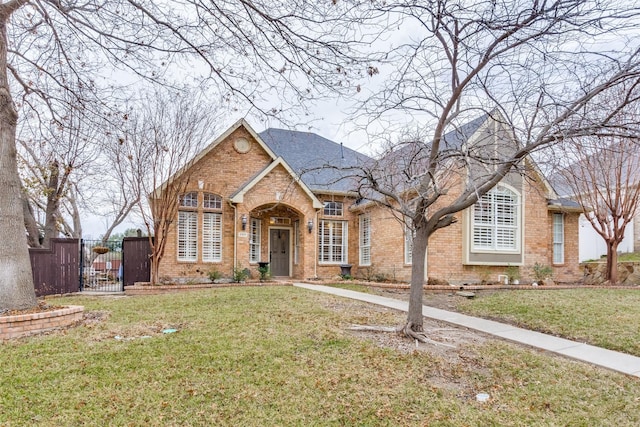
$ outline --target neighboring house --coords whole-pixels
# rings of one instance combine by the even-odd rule
[[[614,148],[600,154],[591,155],[553,173],[552,185],[557,193],[561,194],[563,198],[576,200],[580,198],[576,188],[594,188],[596,185],[602,189],[598,192],[585,191],[582,195],[587,194],[583,203],[587,204],[593,201],[595,194],[604,194],[599,204],[603,208],[607,206],[606,199],[615,199],[617,183],[628,183],[637,182],[640,163],[640,154],[633,148],[623,147],[616,151],[615,144]],[[584,213],[579,216],[579,262],[597,259],[607,254],[607,245],[604,239],[595,229]],[[617,253],[628,253],[640,250],[640,207],[635,216],[625,227],[624,236],[617,249]],[[620,203],[628,208],[632,200],[627,200]],[[574,176],[579,178],[572,184],[569,180]],[[591,184],[586,184],[593,181],[598,181]],[[617,160],[624,163],[617,164]],[[591,205],[589,209],[595,208]]]
[[[353,192],[355,182],[335,168],[321,168],[327,164],[346,167],[367,163],[371,158],[312,133],[273,129],[258,134],[241,119],[199,154],[188,169],[173,179],[189,176],[188,188],[179,200],[180,208],[173,228],[168,237],[165,254],[160,267],[160,277],[198,278],[213,270],[229,276],[235,268],[249,268],[257,278],[258,262],[269,262],[272,276],[297,279],[332,278],[341,273],[340,265],[351,264],[354,277],[409,281],[411,273],[411,246],[405,226],[388,210],[372,203],[360,203]],[[482,198],[477,205],[459,214],[460,221],[435,233],[430,239],[427,260],[427,276],[459,284],[485,280],[495,283],[508,266],[519,266],[523,281],[530,278],[530,267],[537,263],[553,266],[556,280],[571,281],[581,278],[578,262],[578,207],[558,199],[540,175],[525,179],[517,174],[510,174],[503,182]],[[475,120],[446,136],[450,141],[461,138],[469,143],[477,134],[491,132],[496,126],[489,118]]]

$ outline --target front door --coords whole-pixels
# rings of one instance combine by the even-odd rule
[[[284,276],[286,277],[290,276],[290,261],[289,257],[290,249],[290,230],[286,229],[270,229],[270,256],[271,276]]]

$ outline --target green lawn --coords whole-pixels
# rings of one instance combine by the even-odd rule
[[[81,304],[94,317],[104,320],[53,334],[0,343],[0,426],[148,425],[153,426],[195,425],[272,426],[393,426],[636,425],[640,424],[640,381],[588,365],[547,355],[508,343],[490,341],[483,345],[464,349],[465,359],[447,360],[425,353],[401,353],[355,337],[344,329],[351,323],[392,324],[403,321],[404,314],[382,309],[367,310],[365,304],[289,287],[247,287],[204,290],[172,295],[121,298],[75,297],[53,301],[63,304]],[[492,395],[488,403],[477,403],[474,396],[481,391]],[[163,334],[165,328],[176,328],[177,333]]]
[[[478,298],[471,300],[459,300],[458,309],[472,315],[511,322],[523,327],[572,339],[606,348],[640,356],[640,290],[574,289],[569,290],[543,290],[509,291],[486,294],[480,293]]]

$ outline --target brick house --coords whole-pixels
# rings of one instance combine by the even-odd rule
[[[188,169],[189,180],[186,191],[179,199],[178,217],[167,238],[166,251],[160,267],[160,277],[199,279],[214,270],[231,277],[234,266],[250,269],[255,278],[259,262],[269,262],[272,276],[296,279],[333,278],[341,272],[340,265],[350,264],[352,275],[359,278],[409,281],[411,272],[411,246],[404,225],[389,211],[372,203],[360,203],[353,191],[354,182],[335,168],[321,168],[326,164],[352,166],[371,160],[367,156],[311,133],[273,129],[257,134],[245,120],[239,120],[198,155]],[[427,258],[427,276],[455,283],[495,282],[508,266],[518,266],[523,282],[531,279],[530,267],[535,263],[553,266],[555,280],[572,281],[581,278],[578,262],[578,216],[580,211],[575,204],[558,199],[541,175],[535,171],[532,178],[524,179],[519,175],[509,176],[473,207],[459,214],[460,221],[435,233],[430,239]],[[491,128],[490,119],[482,118],[469,123],[462,134],[466,140]]]

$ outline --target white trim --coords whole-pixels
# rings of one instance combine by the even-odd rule
[[[348,264],[348,252],[349,248],[348,231],[348,226],[349,222],[344,220],[330,219],[320,219],[317,230],[316,234],[318,235],[318,261],[320,265],[333,265]],[[341,225],[342,229],[342,241],[340,245],[341,249],[341,260],[337,261],[327,261],[321,260],[322,253],[319,246],[321,241],[320,236],[321,224],[326,223],[336,223]],[[328,246],[329,248],[337,246],[334,244],[329,242]],[[333,259],[333,256],[329,257]]]
[[[372,229],[371,219],[371,215],[368,211],[367,213],[359,214],[358,216],[359,234],[358,232],[359,240],[359,266],[371,266],[371,251],[372,247],[371,242]]]
[[[261,254],[262,244],[261,240],[262,224],[262,220],[259,218],[255,218],[251,217],[249,223],[249,264],[255,264],[261,261]],[[257,224],[256,230],[257,240],[257,244],[253,240],[254,237],[253,232],[254,228],[253,225]],[[253,246],[257,248],[257,259],[252,259],[253,252],[252,250]]]
[[[198,252],[199,246],[198,242],[199,218],[198,212],[193,210],[178,210],[178,220],[176,226],[176,259],[180,262],[197,262],[198,258]],[[184,234],[185,247],[184,252],[188,255],[193,251],[194,256],[180,256],[180,252],[181,233]],[[184,214],[188,219],[187,223],[181,222],[181,214]],[[191,235],[193,224],[192,222],[195,218],[195,233],[193,237]],[[181,231],[183,223],[186,228],[185,230]],[[191,244],[195,244],[195,248],[190,248]]]
[[[250,190],[279,165],[283,166],[284,168],[305,193],[311,200],[315,209],[320,209],[324,206],[316,196],[311,191],[283,159],[282,157],[278,157],[275,161],[271,163],[265,168],[230,199],[232,203],[243,203],[245,194]],[[277,203],[279,200],[274,199]]]
[[[482,198],[477,201],[474,205],[470,206],[469,249],[471,253],[504,254],[520,254],[522,251],[523,214],[523,200],[522,193],[509,184],[499,183],[485,194],[483,197],[497,191],[502,187],[513,193],[516,198],[516,205],[515,226],[505,228],[512,228],[515,230],[514,237],[514,249],[496,248],[496,242],[497,236],[493,235],[492,243],[494,248],[475,248],[475,232],[476,226],[482,229],[482,225],[475,224],[475,208],[477,204],[481,202]],[[485,228],[491,228],[497,230],[499,227],[495,224],[496,220],[494,212],[492,212],[494,224],[487,225]],[[495,203],[491,202],[492,211],[495,211]]]
[[[565,221],[564,214],[560,213],[553,213],[552,216],[552,264],[557,265],[561,265],[565,263]],[[556,242],[556,225],[560,225],[560,240]],[[556,250],[556,245],[559,245],[560,250],[559,254]],[[559,224],[556,224],[556,218],[560,218]],[[560,255],[559,256],[560,260],[556,260],[556,255]]]

